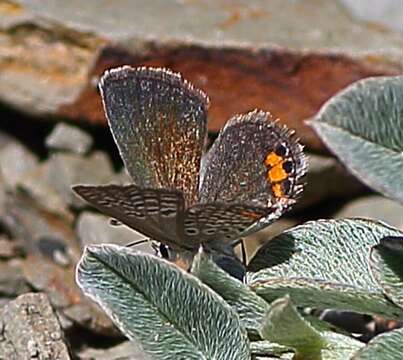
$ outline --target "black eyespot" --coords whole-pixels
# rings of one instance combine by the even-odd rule
[[[275,149],[275,154],[282,157],[286,156],[286,155],[288,151],[288,150],[283,144],[279,144]]]
[[[199,232],[199,230],[195,228],[186,228],[185,231],[186,234],[189,235],[197,235]]]
[[[218,232],[221,234],[225,234],[229,232],[230,232],[231,229],[227,227],[223,227],[221,228],[220,228]]]
[[[216,231],[216,229],[212,228],[207,228],[209,229],[204,229],[202,232],[206,235],[213,235]]]
[[[282,184],[283,192],[287,194],[287,192],[288,194],[291,188],[291,184],[292,185],[290,180],[288,179],[287,179],[282,182]]]
[[[288,174],[292,172],[293,168],[294,168],[293,163],[292,161],[285,161],[282,165],[282,166],[286,173],[288,173]]]

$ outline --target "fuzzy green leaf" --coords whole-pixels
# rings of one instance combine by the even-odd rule
[[[403,329],[398,329],[377,336],[373,339],[352,358],[354,360],[401,360],[403,357]]]
[[[394,77],[384,77],[368,78],[352,84],[325,103],[314,119],[309,123],[329,148],[360,180],[378,191],[403,203],[403,75]]]
[[[330,331],[321,331],[320,334],[324,339],[328,345],[321,350],[321,360],[344,360],[349,359],[360,349],[364,346],[364,344],[350,337]],[[298,360],[313,360],[308,354],[300,354],[303,356],[296,357],[294,351],[286,347],[285,347],[266,340],[260,341],[251,342],[252,360],[264,359]]]
[[[152,255],[136,252],[130,248],[113,245],[87,246],[77,269],[77,281],[84,293],[100,304],[125,335],[140,342],[144,349],[156,359],[250,359],[249,345],[246,332],[242,330],[239,319],[233,309],[219,296],[193,276],[171,264]]]
[[[269,304],[264,300],[258,296],[245,285],[238,280],[233,278],[220,268],[203,253],[199,252],[194,259],[191,272],[212,289],[224,298],[237,312],[244,327],[250,330],[258,331],[261,326],[262,320],[269,308]]]
[[[321,336],[308,322],[303,319],[292,305],[289,296],[274,300],[264,319],[260,333],[263,339],[265,339],[295,349],[297,358],[321,359],[321,351],[328,344]]]
[[[359,349],[363,347],[363,343],[350,337],[329,331],[320,334],[327,340],[328,345],[322,352],[322,360],[342,360],[351,359],[352,355],[358,351]]]
[[[371,248],[386,236],[402,236],[403,232],[379,222],[360,219],[346,219],[344,220],[325,220],[309,222],[289,230],[283,233],[267,243],[256,255],[251,261],[250,268],[254,270],[266,266],[263,270],[248,274],[248,283],[253,290],[270,302],[289,293],[294,304],[301,306],[347,310],[365,313],[381,314],[391,317],[403,317],[403,309],[393,304],[385,298],[382,287],[373,278],[370,271],[369,256]]]
[[[261,341],[255,341],[251,342],[252,359],[292,359],[294,356],[294,351],[290,348],[265,340]]]
[[[374,246],[371,253],[371,269],[375,279],[383,289],[386,296],[399,306],[403,307],[403,237],[387,237],[382,239],[379,245]]]

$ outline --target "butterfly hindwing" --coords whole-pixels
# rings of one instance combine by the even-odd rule
[[[186,248],[187,244],[179,243],[183,236],[181,235],[184,210],[184,201],[182,193],[174,190],[160,189],[143,189],[133,185],[128,185],[124,186],[118,185],[94,186],[81,185],[73,187],[73,190],[81,197],[103,213],[111,217],[116,219],[120,222],[152,239],[163,242],[173,247]]]
[[[112,132],[125,165],[135,184],[143,188],[154,188],[177,189],[183,192],[186,204],[191,205],[197,201],[198,177],[203,146],[206,134],[206,114],[208,106],[208,98],[200,91],[195,89],[178,74],[164,69],[152,68],[132,68],[128,66],[110,70],[105,73],[100,82],[100,88],[106,115]]]
[[[269,113],[261,111],[254,111],[244,115],[239,115],[229,120],[207,155],[203,165],[199,198],[201,203],[221,202],[232,203],[239,203],[264,207],[271,207],[280,201],[286,203],[289,198],[290,205],[301,190],[301,185],[297,182],[304,174],[306,170],[305,158],[301,148],[291,131],[275,122]]]
[[[198,204],[186,210],[184,218],[184,236],[186,243],[193,244],[201,243],[209,245],[210,248],[224,248],[235,240],[240,238],[241,234],[254,223],[260,219],[270,214],[271,209],[262,208],[240,204],[211,203],[207,204]]]

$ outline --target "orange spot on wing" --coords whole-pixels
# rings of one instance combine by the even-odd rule
[[[267,176],[267,181],[271,186],[273,194],[276,198],[280,198],[284,197],[284,193],[282,189],[282,181],[286,180],[289,176],[285,170],[283,166],[284,161],[283,157],[280,156],[273,152],[270,152],[266,157],[264,163],[268,169]]]
[[[284,180],[288,177],[288,175],[284,169],[283,170],[282,164],[279,164],[275,166],[268,172],[268,180],[272,182],[278,182]]]
[[[283,196],[283,192],[281,188],[281,183],[277,183],[272,186],[272,190],[275,196],[276,197],[278,198]]]
[[[262,215],[260,214],[254,213],[256,212],[246,211],[241,211],[240,214],[246,217],[252,218],[253,219],[257,219],[261,218]]]
[[[281,156],[279,156],[273,152],[270,152],[266,157],[264,162],[267,167],[269,167],[274,166],[280,163],[282,163],[283,159]]]

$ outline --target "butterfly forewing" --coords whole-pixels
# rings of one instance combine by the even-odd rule
[[[161,189],[143,189],[133,185],[129,185],[123,186],[119,185],[91,186],[82,185],[73,187],[73,190],[84,199],[100,211],[126,225],[140,232],[150,238],[162,242],[175,248],[186,248],[187,244],[182,243],[183,233],[184,200],[181,192],[173,190]]]
[[[126,167],[136,185],[145,188],[177,189],[183,192],[186,204],[190,205],[196,202],[198,189],[198,177],[204,140],[206,135],[206,113],[208,106],[208,98],[200,91],[195,89],[179,75],[164,69],[136,68],[126,66],[107,71],[101,79],[100,86],[105,112],[112,132]]]

